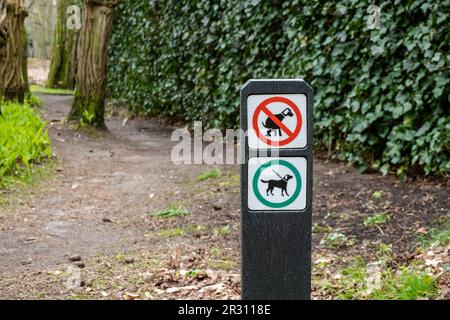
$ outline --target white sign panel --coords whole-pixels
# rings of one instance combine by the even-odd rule
[[[250,158],[248,165],[248,209],[257,211],[266,210],[275,210],[279,211],[288,210],[301,210],[306,208],[307,163],[306,158],[300,157],[290,157],[276,158],[263,157],[259,158]]]
[[[305,94],[281,94],[279,95],[249,95],[247,102],[248,136],[249,146],[251,149],[272,148],[305,148],[307,145],[307,99]]]

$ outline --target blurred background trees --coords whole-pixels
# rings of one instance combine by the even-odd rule
[[[80,5],[80,0],[59,0],[57,6],[57,13],[55,27],[54,29],[51,62],[47,83],[47,87],[54,88],[73,89],[75,84],[76,57],[77,45],[79,32],[76,28],[69,29],[67,25],[68,13],[68,7],[75,5]]]
[[[56,19],[56,12],[57,0],[25,0],[25,5],[29,12],[29,17],[26,21],[25,25],[29,35],[29,41],[28,56],[46,60],[50,59],[51,55],[53,38]]]

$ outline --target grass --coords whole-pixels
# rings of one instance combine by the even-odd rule
[[[379,199],[383,196],[383,192],[381,191],[375,191],[372,195],[373,198],[375,199]]]
[[[324,247],[331,248],[338,248],[342,247],[351,246],[355,244],[355,239],[351,239],[349,238],[344,234],[338,231],[336,231],[325,235],[320,242],[320,245]]]
[[[313,224],[312,230],[313,234],[331,233],[333,230],[333,228],[327,225],[323,225],[316,223]]]
[[[229,271],[234,270],[236,266],[236,262],[232,260],[211,260],[207,262],[208,267],[214,270],[220,270]]]
[[[41,118],[38,112],[32,107],[31,103],[37,103],[32,99],[28,99],[22,105],[14,102],[6,102],[1,105],[2,111],[0,118],[0,187],[5,187],[6,182],[11,182],[11,178],[25,181],[31,177],[33,167],[42,163],[51,158],[52,154],[51,147],[51,143],[47,131],[46,124]]]
[[[82,293],[78,293],[70,298],[72,299],[70,300],[85,300],[88,298]]]
[[[210,254],[215,257],[217,258],[222,256],[222,252],[219,248],[215,247],[211,247],[210,250]]]
[[[338,277],[330,282],[325,281],[322,285],[322,290],[326,291],[334,297],[338,299],[363,299],[386,300],[407,300],[430,299],[435,296],[437,291],[435,282],[433,277],[429,275],[417,265],[413,264],[409,266],[401,266],[397,271],[381,266],[371,272],[362,257],[356,257],[353,263],[340,271]]]
[[[0,206],[5,204],[12,203],[17,205],[18,202],[28,196],[42,181],[49,180],[54,174],[56,166],[56,161],[50,160],[43,164],[33,166],[32,169],[25,171],[18,176],[4,176],[0,181]]]
[[[212,230],[213,235],[218,236],[227,236],[231,234],[231,229],[230,225],[227,225],[223,227],[214,227]]]
[[[369,227],[379,226],[384,224],[388,222],[390,218],[390,216],[386,213],[380,213],[370,216],[366,217],[363,222],[364,226]]]
[[[27,95],[27,96],[25,100],[26,103],[35,108],[41,108],[43,104],[43,100],[38,96],[32,95]]]
[[[190,214],[187,210],[187,209],[181,206],[175,206],[173,205],[162,210],[155,212],[153,215],[160,218],[165,218],[180,217],[185,216]]]
[[[433,276],[422,260],[415,260],[413,263],[393,268],[390,262],[393,257],[392,244],[376,243],[376,252],[377,262],[368,266],[362,257],[356,257],[353,263],[337,272],[337,276],[324,280],[318,280],[322,290],[336,299],[363,299],[386,300],[404,300],[433,299],[438,297],[439,291],[438,283],[436,275]],[[450,244],[450,222],[445,218],[440,222],[440,226],[429,230],[427,234],[420,236],[417,240],[416,245],[421,248],[427,250],[434,247],[444,247]],[[365,225],[370,226],[385,223],[388,219],[386,214],[380,214],[369,217],[365,219]]]
[[[240,185],[240,175],[232,174],[226,176],[226,179],[220,183],[220,186],[229,187],[239,187]]]
[[[417,245],[421,247],[426,249],[435,247],[440,246],[446,246],[450,244],[450,222],[448,222],[439,228],[433,228],[428,231],[426,235],[423,235],[417,238]]]
[[[30,88],[31,93],[39,94],[56,95],[73,95],[75,91],[71,90],[63,89],[58,89],[48,88],[36,85],[31,85]]]
[[[195,236],[202,235],[206,236],[209,235],[213,235],[217,237],[223,237],[227,236],[231,234],[231,226],[229,225],[222,227],[214,227],[212,228],[205,225],[194,224],[190,224],[182,227],[177,227],[165,229],[160,229],[154,232],[147,234],[147,236],[153,236],[155,235],[159,237],[164,238],[181,237],[189,235],[197,235]]]
[[[384,272],[383,276],[382,287],[379,289],[374,291],[371,298],[378,300],[415,300],[425,298],[432,298],[436,293],[436,286],[433,277],[427,274],[425,271],[421,270],[414,266],[405,266],[400,268],[396,273],[390,269]]]
[[[219,178],[221,176],[221,172],[219,169],[215,168],[214,168],[203,173],[196,177],[195,181],[198,182]]]
[[[392,259],[393,255],[392,244],[388,244],[381,242],[376,244],[375,243],[376,249],[376,256],[378,257],[379,261],[389,261]]]
[[[186,230],[184,228],[176,227],[177,228],[166,229],[162,229],[157,231],[157,234],[159,237],[168,238],[187,235],[186,234]]]
[[[120,252],[118,253],[117,253],[115,257],[117,261],[121,262],[121,263],[125,262],[126,255],[124,253]]]
[[[203,278],[207,276],[207,272],[205,270],[199,269],[191,269],[186,272],[185,276],[189,278],[196,278],[203,277]]]

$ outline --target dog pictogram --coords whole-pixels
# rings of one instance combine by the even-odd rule
[[[279,125],[272,120],[273,119],[269,117],[262,123],[264,127],[264,128],[268,129],[267,132],[266,136],[271,137],[271,132],[273,131],[277,132],[278,130],[278,136],[282,137],[282,131]],[[281,113],[277,114],[275,114],[275,116],[281,123],[287,117],[293,117],[294,115],[291,109],[289,108],[285,108]]]
[[[287,174],[283,177],[273,170],[273,172],[282,180],[275,180],[273,179],[269,180],[265,180],[261,179],[261,182],[269,184],[268,185],[268,187],[266,191],[267,196],[269,196],[269,191],[271,195],[274,195],[273,191],[276,187],[281,189],[281,194],[284,198],[285,193],[288,197],[287,187],[289,180],[293,178],[293,176],[288,174]]]
[[[300,97],[296,99],[297,104],[290,99],[282,96],[273,96],[262,101],[258,100],[253,105],[257,108],[248,115],[252,118],[251,123],[253,129],[250,133],[249,143],[251,147],[255,147],[255,142],[253,136],[254,133],[257,139],[267,145],[274,147],[280,147],[287,146],[300,138],[299,137],[303,124],[302,115],[300,109],[297,105],[298,104],[304,107],[304,103]],[[257,143],[255,148],[262,148]]]

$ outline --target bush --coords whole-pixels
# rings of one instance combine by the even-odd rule
[[[201,120],[210,127],[237,127],[239,119],[239,89],[249,78],[304,78],[315,90],[315,140],[318,147],[327,149],[330,154],[353,163],[363,171],[369,169],[379,170],[385,174],[394,170],[399,175],[403,175],[409,170],[444,175],[450,172],[449,51],[450,35],[448,28],[450,0],[381,1],[381,30],[368,30],[367,26],[369,1],[350,1],[343,3],[319,0],[311,1],[254,0],[250,1],[226,0],[216,1],[194,0],[138,0],[133,2],[124,1],[120,4],[111,42],[109,86],[112,99],[129,104],[133,111],[184,121]]]
[[[7,175],[15,175],[19,176],[26,171],[30,170],[32,165],[51,157],[51,153],[50,142],[45,124],[41,119],[36,110],[31,107],[29,102],[22,104],[8,102],[1,104],[2,113],[0,116],[0,183],[2,182],[2,178]]]

